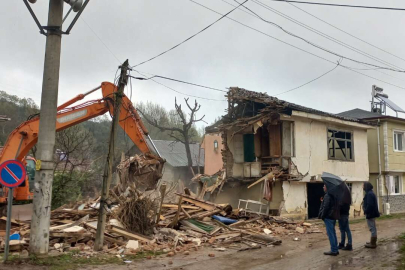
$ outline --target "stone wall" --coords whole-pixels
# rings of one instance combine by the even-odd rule
[[[405,212],[405,195],[392,195],[388,196],[384,196],[380,197],[380,198],[383,203],[383,204],[389,202],[390,206],[390,213],[398,213]]]

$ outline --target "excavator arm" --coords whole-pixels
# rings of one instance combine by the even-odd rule
[[[114,84],[107,82],[103,82],[101,86],[103,98],[98,100],[89,101],[79,105],[71,107],[69,106],[82,99],[89,94],[101,88],[99,87],[84,94],[79,95],[73,99],[66,102],[58,107],[56,126],[56,131],[60,131],[67,128],[104,114],[109,111],[112,116],[113,112],[113,103],[114,94],[117,90]],[[32,147],[38,142],[39,122],[40,117],[37,116],[23,123],[14,130],[8,138],[0,154],[0,164],[5,161],[11,159],[16,159],[22,161],[29,152]],[[143,153],[151,153],[150,149],[144,138],[148,136],[148,132],[131,101],[124,94],[122,101],[119,124],[124,131],[138,148]]]
[[[56,131],[60,131],[67,128],[104,114],[108,111],[112,116],[114,112],[114,96],[117,91],[115,84],[104,82],[100,86],[86,93],[81,94],[59,106],[57,110]],[[32,147],[37,143],[38,137],[40,116],[37,115],[18,126],[9,136],[0,154],[0,164],[7,160],[16,159],[23,162]],[[127,96],[123,95],[122,100],[122,105],[120,111],[119,124],[124,131],[143,154],[152,153],[146,141],[146,137],[148,137],[156,153],[160,156],[155,146],[149,136],[147,130],[132,103]],[[20,201],[32,200],[33,195],[30,191],[28,180],[22,185],[16,188],[13,195],[15,200]],[[101,88],[102,90],[103,98],[96,100],[88,101],[78,105],[68,107]],[[2,213],[1,206],[5,204],[7,200],[8,189],[0,185],[0,217]],[[31,164],[34,158],[28,158]]]

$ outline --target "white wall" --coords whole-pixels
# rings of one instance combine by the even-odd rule
[[[322,122],[314,120],[298,117],[294,117],[295,127],[295,157],[291,159],[297,167],[298,171],[305,177],[302,181],[307,182],[311,179],[311,176],[318,176],[319,181],[321,173],[328,172],[340,176],[343,180],[354,181],[368,181],[369,175],[368,153],[367,142],[367,133],[366,129],[357,128],[353,127]],[[353,132],[354,161],[328,160],[328,154],[327,131],[329,127]]]

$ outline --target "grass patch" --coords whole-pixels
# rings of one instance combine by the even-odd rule
[[[136,254],[130,255],[126,255],[125,258],[127,260],[138,260],[143,259],[149,257],[155,257],[166,253],[162,252],[163,251],[154,251],[156,252],[150,251],[143,251],[141,252],[137,252]]]
[[[70,252],[64,253],[58,256],[51,256],[43,258],[34,256],[30,256],[30,257],[26,259],[22,259],[18,256],[14,256],[10,255],[7,264],[14,265],[18,265],[22,264],[29,265],[41,266],[45,266],[49,267],[49,270],[70,270],[81,269],[81,266],[88,265],[104,265],[108,264],[123,265],[125,260],[133,261],[138,260],[144,259],[148,257],[155,257],[160,255],[165,254],[165,252],[159,251],[154,252],[152,251],[146,251],[138,252],[135,254],[126,255],[122,258],[119,258],[114,255],[102,255],[92,256],[88,258],[86,257],[78,256],[80,252],[78,251],[72,251]]]
[[[70,253],[65,253],[58,256],[48,257],[44,258],[40,258],[35,256],[31,256],[27,259],[20,259],[19,256],[10,256],[7,264],[17,265],[20,264],[25,264],[39,266],[47,266],[51,270],[61,270],[80,269],[84,265],[94,265],[117,264],[124,264],[123,260],[113,255],[102,255],[90,257],[80,257],[75,254],[77,253],[69,252]]]

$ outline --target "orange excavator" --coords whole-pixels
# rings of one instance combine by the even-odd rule
[[[113,116],[114,110],[113,94],[117,91],[117,87],[113,84],[108,82],[103,82],[100,86],[88,92],[81,94],[57,107],[56,132],[104,114],[108,112]],[[27,171],[27,177],[25,182],[20,186],[14,189],[13,197],[16,202],[32,201],[33,197],[30,186],[33,187],[34,183],[35,167],[35,159],[27,155],[32,147],[37,143],[38,137],[40,116],[36,115],[20,125],[10,134],[0,154],[0,164],[7,160],[16,159],[22,162],[26,165]],[[148,138],[155,153],[160,157],[159,153],[148,134],[148,132],[135,108],[127,96],[123,95],[122,100],[122,105],[120,111],[120,117],[119,124],[132,141],[142,153],[153,153],[146,141]],[[101,87],[103,98],[82,103],[75,106],[68,107],[92,93],[100,89]],[[7,203],[8,188],[0,185],[0,208],[4,208]]]

